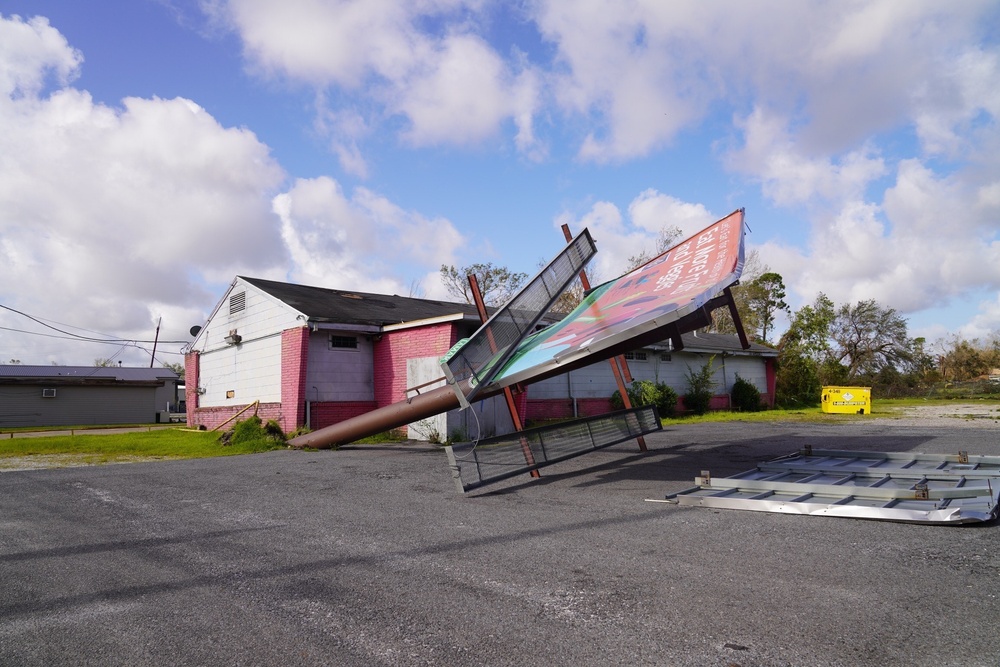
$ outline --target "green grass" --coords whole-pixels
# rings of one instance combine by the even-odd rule
[[[0,433],[0,468],[22,467],[34,457],[51,465],[99,464],[142,460],[202,458],[256,453],[285,447],[281,443],[265,438],[225,446],[220,443],[221,432],[187,430],[179,427],[164,427],[118,434],[78,435],[62,435],[35,437],[10,437],[11,432],[41,429],[6,429]],[[898,416],[904,407],[919,405],[948,405],[957,403],[994,403],[1000,413],[1000,399],[990,397],[962,400],[910,398],[898,399],[874,399],[872,415],[826,414],[819,407],[790,410],[770,410],[758,412],[740,412],[718,411],[704,415],[663,419],[663,425],[715,422],[785,422],[836,423]],[[403,440],[397,431],[376,434],[359,442],[376,444]],[[57,427],[57,431],[80,430],[100,427]]]
[[[36,456],[41,457],[61,456],[67,459],[65,464],[80,463],[92,464],[155,459],[178,459],[201,458],[255,453],[279,448],[283,445],[266,440],[224,446],[219,442],[220,432],[184,430],[177,428],[104,435],[78,435],[44,437],[0,438],[0,467],[12,467],[17,459]]]
[[[891,418],[900,416],[903,409],[907,407],[937,405],[952,405],[957,403],[994,404],[1000,409],[1000,399],[991,396],[958,400],[942,398],[925,399],[921,398],[872,399],[872,413],[867,415],[824,413],[820,406],[800,409],[780,409],[752,412],[713,411],[701,416],[685,416],[661,420],[664,425],[672,424],[733,421],[772,422],[777,421],[796,422],[832,423],[878,418]]]
[[[137,423],[135,424],[99,424],[47,426],[4,427],[0,429],[0,439],[4,438],[4,434],[30,432],[44,432],[55,431],[59,432],[72,431],[83,431],[105,429],[132,428],[150,430],[176,428],[182,428],[186,425],[182,423],[164,424]]]

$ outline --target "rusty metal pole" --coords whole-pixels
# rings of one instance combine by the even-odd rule
[[[738,335],[742,348],[747,349],[751,346],[744,329],[740,315],[730,286],[724,289],[724,294],[727,300],[729,311]]]
[[[488,313],[479,286],[477,277],[473,274],[468,274],[468,281],[481,322],[485,323],[488,319]],[[518,412],[511,388],[509,386],[502,389],[515,431],[519,433],[525,429]],[[527,465],[535,465],[534,457],[526,438],[520,437],[521,446]],[[496,344],[491,331],[487,331],[488,338],[492,353],[497,351]],[[540,474],[537,469],[530,471],[531,477],[539,478]]]
[[[613,357],[608,360],[620,394],[624,405],[627,410],[632,408],[631,401],[626,389],[624,376],[630,384],[633,380],[627,362],[623,354]],[[591,286],[585,270],[581,269],[579,276],[584,290],[589,290]],[[567,242],[573,239],[568,224],[563,224],[561,227]],[[648,450],[643,436],[638,436],[636,440],[642,453]]]

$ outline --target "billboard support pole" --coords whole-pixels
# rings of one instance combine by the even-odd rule
[[[479,286],[477,277],[470,273],[467,278],[481,322],[485,323],[489,318],[487,310]],[[511,388],[507,386],[502,389],[515,431],[519,433],[523,431],[524,427],[516,406]],[[534,457],[526,438],[521,437],[520,441],[526,462],[530,467],[535,465]],[[488,337],[492,350],[496,352],[496,345],[491,331],[487,331]],[[540,473],[536,468],[530,471],[531,477],[540,478]]]
[[[623,353],[608,360],[625,408],[629,411],[633,407],[625,385],[626,381],[630,383],[634,381]],[[581,269],[579,275],[582,286],[585,291],[591,288],[589,280],[584,269]],[[643,436],[639,435],[636,440],[642,453],[648,450]],[[568,224],[563,224],[561,228],[567,241],[573,240]]]
[[[740,315],[737,308],[735,300],[732,293],[731,287],[724,288],[724,294],[727,300],[729,311],[738,335],[741,345],[744,350],[750,348],[750,343],[744,329]]]

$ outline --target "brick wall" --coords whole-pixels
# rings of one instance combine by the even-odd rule
[[[573,417],[573,401],[569,399],[527,399],[527,419],[536,420],[564,419]],[[596,416],[612,411],[610,399],[606,398],[577,398],[577,416],[582,417]]]
[[[305,423],[306,366],[308,361],[308,348],[309,330],[306,326],[283,331],[281,337],[281,405],[284,406],[282,418],[278,421],[285,432],[292,432]]]
[[[196,415],[199,397],[198,390],[200,375],[200,354],[195,351],[185,354],[185,390],[186,412],[187,424],[193,428],[198,424]]]
[[[382,407],[406,399],[405,391],[408,387],[407,378],[407,360],[413,358],[436,356],[443,356],[457,340],[456,327],[449,322],[385,333],[382,339],[374,343],[374,395],[377,406]]]
[[[239,406],[226,406],[199,408],[195,413],[196,424],[210,430],[215,428],[232,418],[247,406],[241,405]],[[255,408],[251,407],[225,426],[223,430],[227,430],[237,421],[241,421],[251,417],[256,413],[264,423],[274,420],[281,424],[283,423],[283,416],[282,405],[278,403],[263,403]],[[188,426],[192,426],[190,420]]]
[[[311,429],[316,430],[368,412],[379,406],[373,401],[343,401],[341,402],[314,402],[310,404],[310,415]]]

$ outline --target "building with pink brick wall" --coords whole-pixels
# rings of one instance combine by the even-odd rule
[[[481,324],[473,305],[328,289],[237,276],[189,347],[185,358],[188,424],[212,428],[232,418],[252,404],[260,417],[276,420],[287,433],[306,426],[314,430],[407,398],[407,390],[442,377],[438,361],[460,338],[470,336]],[[509,417],[490,401],[477,405],[480,415],[449,415],[415,425],[420,437],[446,438],[471,431],[470,419],[487,432],[510,428]]]
[[[459,339],[470,336],[481,324],[473,305],[313,287],[237,276],[191,344],[185,360],[188,424],[214,428],[253,406],[260,418],[276,420],[287,433],[305,426],[315,430],[383,406],[391,405],[435,386],[442,376],[439,360]],[[634,378],[663,381],[683,393],[685,372],[712,358],[718,392],[713,407],[728,407],[728,392],[738,375],[755,383],[766,401],[773,404],[775,350],[757,345],[743,351],[735,337],[706,334],[684,334],[684,350],[673,350],[668,344],[648,346],[629,354],[629,366]],[[606,361],[531,385],[518,399],[522,420],[537,420],[601,414],[610,410],[610,398],[616,386]],[[410,437],[433,440],[464,440],[514,430],[502,396],[475,402],[471,410],[452,412],[407,426]]]

